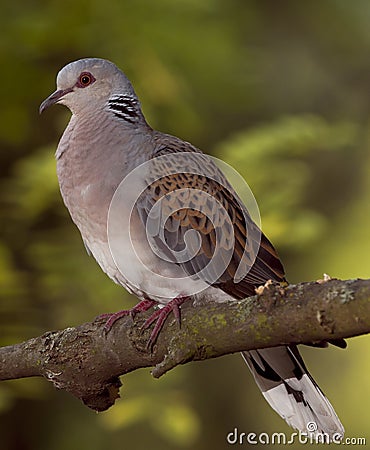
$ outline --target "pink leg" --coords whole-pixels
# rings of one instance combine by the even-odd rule
[[[108,319],[107,320],[104,326],[104,330],[107,334],[110,331],[114,323],[121,318],[130,315],[133,319],[137,313],[146,311],[158,303],[150,299],[146,299],[141,301],[130,310],[124,310],[114,313],[106,313],[97,317],[102,318]]]
[[[166,305],[164,307],[157,310],[147,319],[142,328],[147,329],[152,323],[156,322],[149,339],[147,344],[147,348],[151,349],[156,341],[161,330],[166,320],[172,311],[180,327],[181,323],[180,307],[189,297],[185,296],[183,297],[177,297],[172,300]]]

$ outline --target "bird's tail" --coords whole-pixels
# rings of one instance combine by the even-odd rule
[[[312,432],[316,435],[320,433],[326,433],[331,441],[334,436],[338,440],[344,433],[344,429],[332,406],[307,370],[296,346],[281,346],[277,347],[242,352],[242,356],[250,369],[264,397],[275,411],[291,426],[299,431],[307,433]]]

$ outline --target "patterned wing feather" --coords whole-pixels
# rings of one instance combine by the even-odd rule
[[[136,206],[144,225],[153,220],[157,221],[154,226],[150,225],[152,239],[160,254],[182,267],[188,275],[201,279],[209,284],[219,288],[236,298],[242,298],[255,293],[255,288],[270,279],[281,281],[285,280],[283,267],[272,245],[255,224],[236,193],[212,160],[205,155],[198,153],[189,143],[187,164],[179,166],[176,156],[177,145],[163,148],[154,156],[168,156],[154,161],[152,173],[148,176],[147,187],[138,200]],[[156,204],[160,206],[155,215],[151,212]],[[204,157],[204,166],[199,168],[199,163]],[[191,151],[197,156],[193,160]]]

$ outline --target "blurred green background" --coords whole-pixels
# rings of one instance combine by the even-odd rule
[[[68,62],[82,57],[95,56],[110,59],[125,71],[134,84],[150,125],[181,137],[233,165],[248,180],[260,206],[263,229],[278,249],[291,282],[319,279],[324,272],[340,278],[370,277],[370,131],[370,3],[366,0],[281,1],[221,0],[72,0],[1,2],[0,138],[0,345],[9,345],[53,329],[76,325],[101,313],[133,306],[134,300],[122,289],[113,284],[86,253],[79,235],[60,199],[55,170],[54,151],[70,115],[66,109],[55,107],[39,118],[37,105],[55,89],[55,73]],[[245,432],[292,432],[263,399],[239,356],[235,355],[179,367],[158,381],[145,369],[123,377],[122,399],[106,413],[94,414],[75,399],[39,379],[19,380],[0,384],[0,446],[1,450],[148,449],[226,449],[226,435],[236,427]],[[349,437],[365,436],[370,444],[369,336],[350,339],[348,349],[302,349],[309,368],[341,417]]]

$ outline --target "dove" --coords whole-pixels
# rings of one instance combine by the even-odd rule
[[[160,330],[171,311],[180,322],[181,305],[185,302],[217,302],[238,300],[255,294],[255,289],[269,281],[286,282],[284,268],[274,247],[253,220],[246,207],[222,171],[213,160],[191,144],[178,138],[152,129],[144,117],[139,100],[129,79],[114,63],[100,58],[85,58],[67,64],[57,75],[57,89],[40,105],[40,113],[54,104],[64,105],[73,113],[56,150],[57,172],[61,195],[73,221],[79,230],[87,250],[111,279],[135,295],[141,301],[131,309],[103,315],[106,319],[105,328],[108,333],[118,318],[155,308],[143,327],[154,326],[149,341],[151,347],[160,337]],[[243,357],[264,397],[275,411],[292,427],[302,432],[326,433],[332,439],[344,436],[344,429],[332,406],[308,371],[295,344],[242,352]],[[337,345],[344,346],[343,341],[335,341]]]

